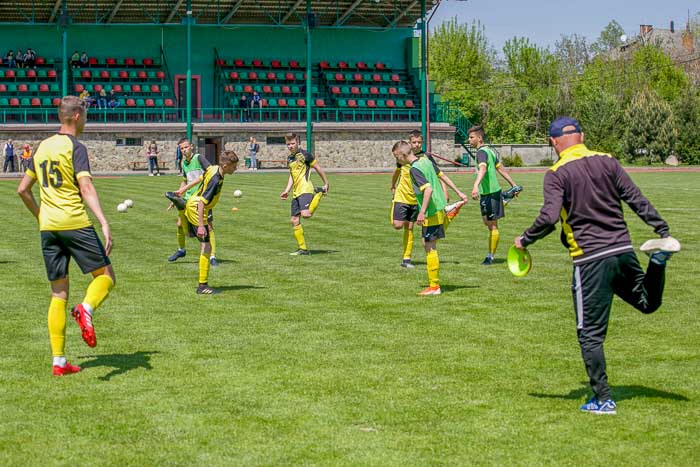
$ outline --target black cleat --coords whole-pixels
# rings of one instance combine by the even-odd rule
[[[174,192],[166,192],[165,195],[166,198],[169,199],[178,210],[184,210],[186,205],[186,200],[174,194]]]
[[[179,249],[171,255],[168,259],[169,262],[173,262],[180,258],[182,258],[186,256],[186,251],[184,250]]]

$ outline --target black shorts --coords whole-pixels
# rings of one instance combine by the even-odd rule
[[[392,213],[392,219],[395,221],[402,221],[415,222],[417,218],[419,212],[418,205],[414,205],[397,202],[393,202]]]
[[[71,256],[78,265],[83,273],[90,273],[111,264],[101,241],[94,228],[90,226],[82,229],[61,231],[41,231],[42,252],[49,281],[53,281],[67,277]]]
[[[198,226],[194,225],[187,221],[189,237],[193,238],[197,238],[201,243],[210,243],[210,231],[212,230],[208,224],[204,225],[206,231],[206,235],[203,239],[197,236],[197,230]]]
[[[501,190],[497,192],[480,196],[480,207],[482,216],[486,217],[487,220],[497,220],[505,216],[502,194]]]
[[[440,239],[445,238],[445,232],[443,224],[437,224],[439,225],[425,226],[422,227],[422,237],[424,241],[428,242],[432,241],[436,241]]]
[[[313,199],[314,194],[308,193],[304,193],[295,198],[292,199],[291,208],[291,216],[299,216],[301,212],[305,210],[309,210],[310,204]]]

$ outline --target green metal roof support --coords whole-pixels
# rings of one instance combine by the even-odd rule
[[[311,68],[312,49],[311,34],[311,0],[306,0],[306,19],[305,23],[306,41],[306,88],[305,92],[306,114],[306,147],[308,152],[313,152],[313,143],[312,132],[313,128],[312,117],[312,104],[311,99],[312,95],[311,76],[312,69]]]
[[[67,0],[62,0],[61,13],[59,20],[61,27],[62,55],[62,96],[68,95],[68,69],[67,42]]]
[[[426,0],[421,0],[420,5],[421,11],[420,15],[421,25],[421,39],[420,56],[421,64],[420,69],[421,107],[421,132],[423,136],[423,150],[426,150],[427,146],[427,112],[429,104],[429,92],[426,73],[427,67],[427,33],[428,35],[426,24]]]
[[[192,15],[192,9],[191,0],[187,0],[186,9],[186,13],[187,45],[186,49],[187,59],[186,82],[186,123],[187,127],[186,134],[192,144],[192,133],[193,135],[192,126],[192,96],[191,89],[192,85],[191,66],[191,37]]]

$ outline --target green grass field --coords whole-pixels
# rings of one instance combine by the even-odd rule
[[[423,251],[416,241],[414,270],[399,268],[402,235],[389,227],[390,175],[330,174],[331,192],[313,219],[303,222],[311,257],[289,257],[296,246],[288,219],[289,203],[278,200],[287,174],[239,173],[227,179],[215,216],[220,267],[211,270],[210,284],[224,291],[218,296],[196,296],[198,243],[188,239],[188,257],[170,265],[165,259],[175,250],[175,212],[167,212],[163,192],[178,187],[176,176],[99,179],[95,182],[113,230],[116,289],[95,316],[98,347],[85,347],[73,319],[68,319],[67,356],[85,369],[73,377],[53,378],[46,321],[49,293],[35,223],[16,194],[17,181],[0,180],[0,196],[8,200],[0,249],[2,315],[0,373],[0,465],[251,465],[288,464],[343,465],[526,464],[573,465],[700,465],[700,343],[697,313],[700,306],[700,213],[698,173],[637,173],[632,176],[668,222],[685,249],[670,261],[664,306],[648,317],[616,299],[606,346],[609,376],[619,415],[602,418],[577,411],[589,390],[576,339],[570,287],[571,264],[555,233],[531,248],[534,270],[526,278],[514,279],[503,264],[481,267],[487,238],[475,201],[465,207],[439,246],[443,296],[418,298],[415,293],[428,284]],[[497,256],[503,258],[514,237],[530,224],[540,208],[542,174],[513,173],[526,191],[507,208],[507,217],[500,223],[501,243]],[[636,247],[654,233],[629,211],[627,219]],[[71,305],[82,299],[88,280],[73,264]],[[117,214],[116,205],[127,197],[136,204],[127,214]],[[460,187],[471,187],[472,173],[453,176]],[[245,192],[241,200],[231,197],[235,187]]]

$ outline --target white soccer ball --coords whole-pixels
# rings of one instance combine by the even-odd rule
[[[127,199],[122,203],[128,207],[126,208],[131,208],[133,205],[133,201],[131,199]]]
[[[128,206],[124,203],[119,203],[117,207],[118,212],[127,212],[128,208]]]
[[[236,198],[238,198],[242,197],[243,194],[241,190],[238,189],[233,192],[233,196]]]

